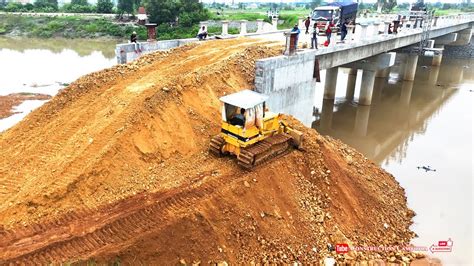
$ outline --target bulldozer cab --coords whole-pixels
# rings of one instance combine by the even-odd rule
[[[259,130],[263,129],[263,121],[265,109],[265,102],[268,98],[268,96],[249,90],[244,90],[239,92],[221,97],[220,99],[222,103],[222,120],[224,124],[228,124],[227,127],[237,127],[238,129],[249,130]]]
[[[221,132],[212,138],[209,145],[209,151],[217,156],[221,156],[227,154],[232,154],[237,156],[238,164],[244,168],[249,169],[269,159],[282,154],[293,146],[300,147],[303,139],[302,133],[289,127],[282,119],[282,115],[269,112],[265,110],[265,103],[268,98],[268,96],[249,90],[245,90],[219,98],[222,104],[222,125]]]

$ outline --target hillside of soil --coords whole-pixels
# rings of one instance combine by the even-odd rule
[[[249,171],[242,170],[231,157],[216,158],[207,152],[210,138],[220,131],[219,97],[243,89],[253,87],[255,60],[280,54],[281,48],[259,40],[236,39],[223,41],[212,41],[180,47],[170,52],[159,52],[144,56],[128,65],[120,65],[82,77],[15,126],[0,135],[0,263],[97,262],[188,264],[206,263],[295,262],[317,263],[330,256],[341,262],[348,262],[380,259],[393,262],[411,261],[417,255],[402,251],[352,252],[338,255],[330,248],[341,242],[353,246],[406,246],[414,235],[409,229],[414,213],[408,209],[404,192],[395,179],[356,151],[337,140],[322,136],[290,117],[286,118],[290,124],[305,133],[305,150],[296,150]]]

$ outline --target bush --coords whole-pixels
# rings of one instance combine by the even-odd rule
[[[69,3],[71,4],[64,4],[60,10],[66,13],[95,13],[96,11],[95,6],[89,5],[80,5]]]
[[[55,32],[60,31],[64,29],[66,25],[64,22],[56,20],[53,20],[48,23],[45,28],[49,31],[51,31]]]
[[[108,0],[98,0],[96,10],[97,8],[97,13],[113,13],[113,9],[114,5],[113,5],[112,1]]]
[[[10,12],[21,12],[21,10],[23,7],[24,6],[20,3],[16,2],[9,2],[7,6],[3,9],[5,9],[5,11]]]

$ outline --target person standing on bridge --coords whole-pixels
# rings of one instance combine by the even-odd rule
[[[334,27],[334,23],[332,20],[326,24],[326,28],[325,32],[327,37],[327,46],[329,46],[332,33],[332,28]]]
[[[300,32],[300,28],[299,30],[298,25],[297,23],[291,31],[292,34],[293,32],[296,36],[295,37],[295,49],[297,49],[299,36]]]
[[[318,49],[317,44],[317,36],[319,32],[319,27],[318,29],[317,24],[315,21],[312,32],[311,45],[311,49]]]
[[[305,27],[306,27],[306,31],[305,34],[309,34],[309,28],[311,23],[311,19],[310,16],[308,16],[304,23]]]
[[[341,41],[344,42],[344,40],[347,35],[347,29],[348,21],[346,20],[342,22],[341,29]]]

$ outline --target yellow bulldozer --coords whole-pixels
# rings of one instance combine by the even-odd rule
[[[216,155],[220,156],[228,154],[233,154],[237,156],[238,164],[244,168],[249,169],[266,161],[287,151],[292,147],[302,148],[303,136],[301,132],[291,128],[282,120],[282,115],[274,113],[268,111],[265,104],[268,96],[249,90],[244,90],[220,98],[222,106],[222,124],[221,133],[211,139],[209,150]]]

